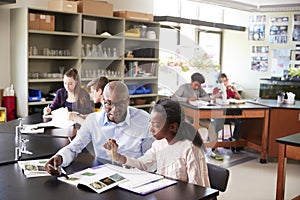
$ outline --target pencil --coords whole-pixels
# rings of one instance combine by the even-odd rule
[[[112,165],[114,165],[114,143],[112,146]]]

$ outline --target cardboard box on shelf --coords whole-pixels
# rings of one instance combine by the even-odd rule
[[[48,9],[52,10],[68,12],[77,13],[77,4],[79,3],[70,1],[55,0],[53,0],[48,2]]]
[[[97,21],[93,20],[89,20],[83,19],[83,33],[88,34],[95,34],[96,36],[97,26]]]
[[[40,28],[40,14],[33,13],[29,13],[28,16],[28,29],[33,30],[39,30]]]
[[[78,6],[78,12],[86,14],[96,15],[103,16],[107,16],[112,17],[113,15],[113,4],[112,4],[105,1],[84,0],[83,1],[79,1]]]
[[[129,19],[134,19],[148,21],[153,21],[153,14],[141,13],[142,12],[126,11],[114,11],[114,15],[115,17],[119,17]]]
[[[48,15],[40,14],[40,30],[50,31],[54,31],[55,29],[55,16],[52,15]]]

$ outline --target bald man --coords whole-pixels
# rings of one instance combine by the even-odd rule
[[[151,146],[154,139],[150,132],[150,115],[145,111],[129,106],[129,95],[127,86],[123,82],[117,81],[111,81],[105,87],[103,93],[103,103],[102,101],[103,109],[99,112],[95,112],[87,116],[76,136],[71,143],[60,150],[45,164],[47,172],[53,175],[58,175],[57,167],[62,166],[68,166],[87,145],[92,142],[96,158],[109,160],[110,159],[107,155],[103,145],[110,137],[118,141],[119,148],[119,152],[128,156],[137,158],[143,155]],[[54,169],[48,165],[51,164],[54,168]]]

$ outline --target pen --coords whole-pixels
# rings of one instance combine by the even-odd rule
[[[59,176],[61,176],[67,178],[65,179],[69,179],[69,176],[65,173],[63,169],[59,167],[57,170],[59,173],[58,177]],[[54,166],[50,164],[47,165],[54,170],[55,170]]]

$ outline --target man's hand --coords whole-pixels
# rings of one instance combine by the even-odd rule
[[[55,155],[45,164],[45,168],[48,173],[55,176],[59,175],[60,173],[59,167],[62,163],[62,161],[63,161],[61,156],[59,155]]]

